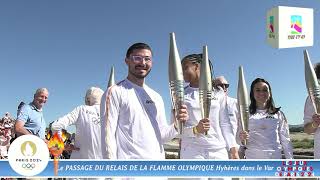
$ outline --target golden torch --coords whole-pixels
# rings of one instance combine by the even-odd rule
[[[55,132],[55,133],[50,139],[48,142],[48,147],[50,152],[54,157],[54,175],[57,176],[58,174],[58,159],[59,157],[62,153],[64,149],[64,143],[63,139],[59,136],[57,132]]]
[[[212,80],[209,62],[208,55],[208,51],[207,46],[204,46],[203,49],[203,54],[200,69],[199,89],[199,95],[200,107],[202,118],[202,119],[207,118],[209,118],[211,102],[212,90]],[[207,135],[207,132],[204,133]]]
[[[111,87],[111,86],[115,85],[114,70],[114,66],[111,67],[111,72],[110,72],[108,84],[107,88]]]
[[[180,135],[183,133],[183,123],[177,120],[176,117],[177,113],[181,106],[184,102],[184,93],[183,80],[184,82],[181,63],[178,51],[176,44],[175,35],[174,33],[170,33],[170,46],[168,71],[169,75],[169,83],[172,106],[174,110],[175,114],[175,122],[177,126],[178,131]]]
[[[243,132],[244,131],[248,131],[249,112],[249,100],[247,88],[245,79],[244,77],[243,68],[241,65],[239,68],[238,91],[237,92],[238,107],[240,116],[240,120]],[[244,145],[246,145],[246,140],[243,141]]]
[[[316,113],[320,113],[320,89],[318,81],[314,70],[310,60],[309,58],[308,51],[306,50],[304,50],[304,54],[305,70],[305,80],[308,93],[311,100]]]

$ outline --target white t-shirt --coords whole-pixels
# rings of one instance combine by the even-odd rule
[[[316,113],[314,108],[312,104],[312,102],[309,96],[308,96],[305,103],[304,110],[304,125],[313,121],[312,118],[312,116]],[[314,158],[316,159],[320,159],[320,128],[317,128],[316,132],[314,134]]]
[[[274,114],[270,114],[265,111],[267,110],[257,110],[256,114],[251,114],[249,118],[248,126],[249,134],[249,139],[247,143],[247,148],[246,153],[251,152],[257,152],[256,154],[251,153],[249,157],[259,158],[259,153],[270,151],[276,151],[280,152],[280,159],[281,157],[281,150],[283,149],[284,154],[287,159],[293,159],[293,152],[292,145],[290,140],[288,123],[285,118],[283,113],[280,111]],[[260,157],[261,159],[264,157]]]
[[[189,86],[185,88],[185,103],[187,107],[189,118],[185,124],[184,133],[182,139],[182,144],[190,144],[193,146],[201,147],[207,149],[217,150],[225,148],[229,149],[237,146],[232,130],[226,107],[226,97],[223,91],[213,92],[209,117],[210,123],[210,128],[207,135],[203,134],[199,134],[195,135],[193,132],[193,127],[197,125],[202,118],[201,115],[199,100],[199,88],[194,88]]]
[[[145,84],[141,87],[126,79],[109,88],[103,95],[101,103],[101,121],[102,125],[101,136],[103,137],[102,142],[102,150],[103,158],[108,159],[165,159],[165,154],[163,144],[176,136],[178,132],[174,129],[174,125],[168,126],[166,122],[164,104],[161,96]]]
[[[102,159],[101,148],[101,136],[100,113],[100,106],[101,105],[97,104],[92,106],[83,105],[76,107],[73,111],[59,119],[52,124],[52,131],[61,131],[61,129],[65,129],[71,125],[76,125],[75,146],[81,149],[78,151],[76,150],[72,151],[71,159]]]

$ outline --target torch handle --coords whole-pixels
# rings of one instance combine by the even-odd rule
[[[179,121],[177,118],[178,111],[179,111],[184,101],[184,92],[183,81],[170,81],[169,84],[171,97],[172,107],[174,110],[174,119],[177,126],[178,131],[181,136],[183,132],[184,123]]]
[[[314,108],[315,112],[319,114],[320,112],[320,91],[319,86],[315,86],[317,87],[311,88],[306,89],[308,90],[308,93],[310,97],[312,104]]]
[[[59,160],[58,162],[58,157],[56,156],[54,156],[54,176],[57,176],[58,174],[58,164]]]
[[[209,118],[211,104],[212,90],[204,90],[200,89],[199,92],[200,107],[202,119],[207,118]],[[208,131],[207,131],[203,134],[208,135]]]
[[[179,121],[177,118],[178,112],[181,107],[182,103],[181,105],[181,102],[177,102],[173,107],[174,115],[174,120],[177,126],[178,131],[181,136],[183,133],[184,122]]]
[[[245,147],[247,144],[247,140],[245,140],[247,139],[243,140],[243,142],[242,142]]]

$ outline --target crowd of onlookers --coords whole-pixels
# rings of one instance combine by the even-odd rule
[[[5,114],[0,120],[0,159],[4,159],[7,158],[7,151],[10,145],[11,140],[14,138],[15,134],[13,133],[14,129],[15,119],[11,117],[9,113],[5,113]]]

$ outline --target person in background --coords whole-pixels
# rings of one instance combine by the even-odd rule
[[[227,100],[226,101],[227,106],[226,106],[229,118],[232,128],[233,133],[235,137],[237,132],[239,120],[238,122],[238,112],[237,103],[237,99],[230,97],[228,94],[229,83],[228,82],[225,78],[224,76],[219,76],[214,79],[214,86],[217,88],[221,88],[224,92],[226,96]]]
[[[213,80],[213,84],[216,89],[221,89],[224,91],[227,98],[226,103],[227,110],[230,122],[232,127],[233,133],[233,135],[236,137],[234,138],[239,138],[237,132],[239,132],[240,120],[240,116],[239,116],[237,99],[233,98],[229,96],[229,84],[225,77],[223,76],[218,76]],[[240,145],[239,143],[237,147],[238,149],[239,158],[244,159],[244,155],[245,151],[244,149],[245,147]],[[239,139],[236,141],[240,143]],[[229,155],[230,157],[230,153],[229,151]]]
[[[103,94],[103,90],[97,87],[90,87],[86,92],[85,99],[85,105],[81,105],[77,107],[72,111],[66,115],[53,122],[51,126],[53,133],[58,132],[61,134],[61,131],[74,124],[76,128],[75,143],[75,147],[68,147],[69,150],[74,150],[71,155],[71,159],[102,159],[101,148],[101,136],[100,113],[100,104],[101,98]]]
[[[18,137],[22,135],[26,135],[31,134],[35,135],[45,140],[45,134],[46,124],[45,120],[43,116],[43,107],[47,101],[49,94],[48,90],[45,88],[38,88],[35,93],[33,101],[31,103],[23,105],[19,113],[18,114],[17,119],[15,123],[15,128],[16,136]]]

